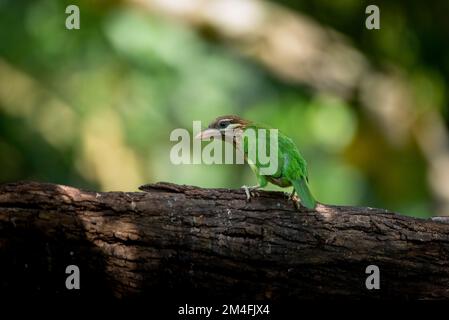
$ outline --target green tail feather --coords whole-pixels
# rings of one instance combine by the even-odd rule
[[[311,193],[305,180],[306,179],[301,179],[293,181],[292,182],[292,183],[296,192],[300,198],[302,206],[303,205],[309,209],[314,209],[316,206],[316,201]]]

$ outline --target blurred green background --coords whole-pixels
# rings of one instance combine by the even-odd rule
[[[239,188],[256,182],[249,168],[241,165],[172,165],[169,159],[170,148],[176,143],[169,141],[170,132],[176,128],[192,129],[192,120],[201,120],[204,126],[218,115],[234,114],[278,128],[294,139],[309,164],[311,190],[323,203],[383,207],[405,214],[424,217],[449,212],[448,90],[449,64],[449,1],[408,1],[406,6],[397,1],[284,1],[277,2],[233,0],[223,1],[174,0],[166,1],[71,1],[49,0],[17,1],[0,0],[0,183],[24,179],[66,184],[88,189],[132,191],[142,184],[163,181],[207,187]],[[368,4],[377,4],[381,11],[381,30],[365,29],[365,9]],[[78,4],[81,14],[81,29],[67,31],[65,7],[70,4]]]

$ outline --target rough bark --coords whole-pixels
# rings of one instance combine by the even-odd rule
[[[370,298],[437,299],[449,297],[449,225],[444,217],[425,220],[398,215],[382,209],[320,205],[313,211],[302,209],[298,212],[282,192],[258,192],[257,197],[246,203],[243,190],[209,189],[161,183],[140,187],[146,192],[89,192],[61,185],[27,182],[0,185],[0,267],[2,292],[59,295],[94,295],[99,293],[125,297],[146,296],[192,298],[268,299],[272,300],[333,297],[344,298]],[[65,267],[71,264],[78,265],[81,273],[81,289],[76,291],[65,289]],[[380,290],[366,290],[365,281],[368,276],[365,272],[367,265],[377,265],[380,269]]]

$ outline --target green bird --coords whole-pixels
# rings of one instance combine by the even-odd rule
[[[295,192],[299,197],[302,205],[309,209],[314,209],[316,206],[316,201],[310,191],[308,185],[308,178],[307,163],[291,139],[278,131],[277,138],[277,167],[274,173],[270,174],[261,174],[261,169],[268,166],[259,159],[258,152],[248,152],[251,150],[257,150],[259,143],[258,139],[265,139],[265,145],[267,150],[266,154],[271,152],[269,139],[268,127],[246,120],[234,115],[226,115],[217,118],[204,130],[199,133],[196,138],[202,140],[208,140],[212,138],[220,139],[224,141],[232,143],[236,149],[242,152],[245,160],[250,166],[256,176],[258,181],[258,185],[250,187],[242,186],[245,190],[248,201],[251,197],[250,191],[265,187],[269,182],[282,187],[288,187],[293,186],[293,191],[290,196],[297,207],[298,200],[295,196]],[[254,132],[256,132],[255,139],[248,138],[246,134],[250,129]],[[260,134],[261,131],[267,131],[264,135]]]

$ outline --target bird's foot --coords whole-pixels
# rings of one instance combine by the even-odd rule
[[[299,210],[301,206],[301,203],[299,197],[296,195],[290,195],[289,198],[293,203],[296,209]]]
[[[295,190],[293,189],[294,190],[290,193],[285,193],[285,196],[286,194],[288,200],[293,200],[294,202],[294,198],[298,199],[297,195],[295,195]]]
[[[253,192],[252,191],[256,190],[260,187],[258,186],[251,186],[249,187],[245,185],[244,185],[240,188],[244,189],[246,195],[247,201],[250,201],[251,198],[256,196],[257,195]]]

